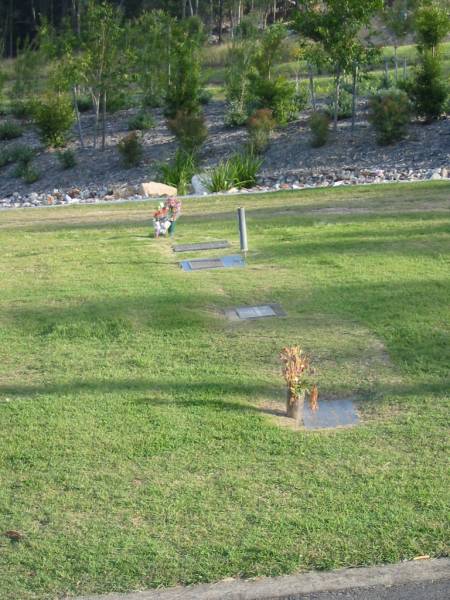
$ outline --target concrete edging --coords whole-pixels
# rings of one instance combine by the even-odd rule
[[[377,586],[388,586],[412,583],[450,579],[450,558],[435,559],[403,562],[399,564],[357,568],[348,568],[327,572],[315,571],[297,575],[249,580],[228,580],[215,583],[120,594],[114,593],[98,596],[79,597],[73,600],[295,600],[306,594],[347,590],[357,588],[367,588]]]

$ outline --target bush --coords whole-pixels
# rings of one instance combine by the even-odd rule
[[[51,146],[58,147],[64,146],[68,132],[71,128],[74,122],[74,111],[70,100],[67,96],[53,94],[34,103],[32,112],[34,121],[40,133],[42,141],[46,144]]]
[[[433,56],[431,52],[427,51],[421,57],[420,64],[416,71],[414,78],[407,87],[408,94],[412,100],[416,115],[424,117],[428,123],[437,118],[444,112],[448,93],[448,87],[442,75],[441,63],[438,56]]]
[[[178,194],[183,195],[187,194],[192,177],[196,174],[197,168],[197,162],[195,154],[187,152],[181,149],[178,149],[172,162],[167,164],[160,164],[159,168],[161,178],[165,184],[173,186],[177,188]]]
[[[28,165],[24,171],[22,175],[23,179],[28,185],[37,181],[41,178],[41,174],[37,168],[32,165]]]
[[[143,148],[141,140],[136,132],[132,132],[119,141],[117,145],[118,150],[122,158],[123,163],[126,168],[130,168],[138,165],[142,158],[143,154]]]
[[[0,125],[0,140],[9,140],[14,139],[20,137],[23,133],[23,128],[18,124],[11,121],[6,121]]]
[[[209,90],[205,88],[200,91],[199,97],[199,101],[201,105],[208,105],[211,101],[213,98],[213,93]]]
[[[242,103],[233,100],[228,103],[228,107],[225,115],[224,122],[227,127],[237,127],[242,126],[246,123],[248,119],[248,115],[247,110],[243,108]]]
[[[125,92],[121,91],[115,91],[117,92],[107,94],[106,99],[106,111],[109,113],[114,113],[120,110],[130,107],[129,96]]]
[[[138,130],[143,131],[151,129],[155,127],[155,121],[152,115],[145,112],[141,112],[130,118],[128,122],[128,129],[131,131]]]
[[[234,187],[241,188],[255,186],[257,174],[261,166],[262,161],[250,153],[244,154],[236,154],[228,160],[220,163],[208,173],[208,178],[205,178],[205,182],[210,192],[218,192],[227,191]]]
[[[324,112],[314,112],[308,120],[308,124],[312,133],[311,144],[314,147],[320,147],[326,144],[329,136],[329,132],[330,118],[328,114]]]
[[[407,130],[407,126],[410,120],[411,106],[407,94],[403,91],[394,89],[380,92],[370,98],[369,105],[369,122],[373,125],[376,131],[378,144],[386,145],[401,140],[406,134]]]
[[[270,135],[276,125],[276,122],[273,116],[273,111],[270,109],[259,109],[247,120],[247,126],[249,137],[249,148],[251,153],[259,154],[264,152],[268,146]]]
[[[187,152],[193,152],[198,150],[207,138],[208,132],[203,114],[192,114],[180,111],[178,111],[173,119],[168,119],[168,127],[177,138],[180,144],[181,148]]]
[[[12,162],[17,162],[23,165],[29,165],[33,159],[35,155],[35,150],[27,146],[18,145],[11,149],[11,154]]]
[[[93,109],[93,101],[91,96],[87,95],[82,95],[77,97],[77,105],[79,112],[86,112]]]
[[[10,111],[13,116],[19,119],[27,119],[32,117],[32,107],[29,101],[15,99],[11,107]]]
[[[299,110],[299,99],[294,84],[283,77],[279,77],[273,80],[269,80],[259,77],[252,77],[253,91],[256,106],[260,108],[270,108],[278,124],[283,125],[293,120],[297,117]]]
[[[72,150],[68,149],[64,151],[57,154],[58,159],[63,169],[69,169],[75,167],[77,163],[76,155]]]
[[[352,94],[344,88],[340,90],[338,105],[338,120],[348,118],[352,116]],[[335,97],[333,94],[328,100],[328,107],[327,112],[331,119],[334,117],[335,105]]]

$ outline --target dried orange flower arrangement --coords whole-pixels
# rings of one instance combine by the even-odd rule
[[[293,418],[299,423],[303,418],[303,412],[305,393],[309,394],[310,407],[314,412],[318,407],[318,390],[317,385],[313,379],[314,370],[310,365],[310,358],[297,346],[283,348],[280,354],[280,358],[283,364],[282,373],[287,385],[287,416]]]

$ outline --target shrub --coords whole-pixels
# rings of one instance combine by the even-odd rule
[[[27,146],[18,145],[11,149],[11,154],[12,162],[17,162],[23,165],[29,165],[33,159],[35,155],[35,150]]]
[[[414,77],[407,87],[408,93],[413,103],[416,114],[423,117],[429,122],[437,118],[444,112],[446,101],[448,94],[448,87],[442,75],[441,63],[438,56],[433,56],[430,50],[422,54],[422,56]]]
[[[86,112],[93,109],[93,101],[91,96],[87,95],[82,95],[77,97],[77,105],[79,112]]]
[[[210,192],[218,192],[227,191],[234,187],[240,188],[247,187],[252,187],[256,182],[256,177],[262,163],[262,161],[250,153],[244,154],[236,154],[226,161],[221,162],[209,172],[208,178],[205,178],[205,182]]]
[[[13,116],[19,119],[26,119],[32,117],[32,107],[29,101],[15,99],[11,107],[10,111]]]
[[[378,94],[371,97],[369,103],[369,121],[374,127],[376,131],[378,143],[384,145],[392,143],[401,139],[406,135],[407,130],[407,126],[410,120],[410,115],[411,109],[409,100],[407,94],[403,91],[394,89],[379,92]]]
[[[173,119],[168,119],[168,127],[175,135],[179,141],[181,148],[187,152],[193,152],[198,150],[207,138],[208,132],[203,114],[192,114],[180,111],[178,111]]]
[[[75,167],[77,163],[76,155],[73,150],[68,149],[64,151],[57,154],[58,159],[63,169],[69,169]]]
[[[345,89],[340,90],[338,105],[338,120],[348,118],[352,116],[352,94]],[[327,112],[331,118],[334,116],[335,106],[335,97],[333,94],[328,100],[328,107]]]
[[[233,100],[228,103],[228,107],[225,115],[224,122],[227,127],[237,127],[242,126],[246,123],[248,119],[248,115],[247,111],[240,102]]]
[[[61,95],[52,94],[34,103],[32,112],[34,121],[40,133],[42,141],[48,145],[56,147],[64,146],[68,131],[70,130],[74,122],[74,113],[72,105],[68,97]]]
[[[143,111],[130,118],[128,122],[128,128],[130,131],[137,130],[143,131],[151,129],[155,127],[155,121],[152,115]]]
[[[201,105],[208,105],[211,101],[213,98],[213,93],[209,90],[205,88],[200,91],[199,97],[199,101]]]
[[[296,118],[299,110],[299,99],[294,84],[283,77],[278,77],[273,80],[268,80],[258,76],[252,77],[253,91],[256,106],[260,108],[270,108],[278,124],[283,125]]]
[[[109,113],[114,113],[118,111],[130,107],[129,96],[125,92],[121,91],[115,91],[117,92],[106,94],[106,111]]]
[[[30,164],[25,169],[22,175],[23,179],[28,185],[37,181],[41,178],[41,174],[37,168]]]
[[[326,144],[329,136],[329,132],[330,118],[328,114],[324,112],[314,112],[309,119],[308,123],[312,134],[311,143],[312,147],[320,147]]]
[[[184,195],[188,193],[189,187],[192,177],[196,174],[197,168],[197,162],[195,154],[187,152],[181,149],[178,149],[172,162],[167,164],[162,163],[159,167],[161,177],[164,183],[176,187],[179,195]]]
[[[276,125],[276,122],[273,116],[273,111],[270,109],[259,109],[247,120],[247,127],[249,135],[249,146],[250,152],[259,154],[265,151],[268,145],[271,132],[272,132]]]
[[[122,158],[123,163],[126,168],[130,168],[138,165],[142,158],[143,154],[143,148],[141,140],[136,132],[132,132],[120,140],[117,145],[118,150]]]
[[[0,125],[0,140],[9,140],[14,139],[20,137],[23,133],[23,128],[18,124],[11,121],[6,121]]]

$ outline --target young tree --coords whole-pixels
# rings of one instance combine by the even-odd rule
[[[419,51],[430,51],[433,56],[436,56],[438,47],[450,30],[450,16],[448,8],[445,8],[438,3],[432,2],[419,7],[415,15],[414,24]]]
[[[171,70],[165,102],[165,115],[173,119],[179,111],[188,114],[195,114],[200,112],[201,103],[200,102],[203,85],[201,69],[202,51],[205,38],[202,22],[196,16],[174,24],[171,34],[171,45],[170,58]]]
[[[383,0],[329,0],[318,7],[316,0],[302,0],[302,11],[297,14],[295,24],[296,29],[304,35],[322,44],[323,48],[333,65],[335,84],[334,115],[334,129],[337,129],[338,112],[340,92],[342,78],[346,73],[351,72],[355,62],[355,58],[360,53],[361,43],[358,36],[363,26],[368,25],[373,15],[382,9]]]
[[[394,64],[395,82],[398,83],[398,48],[399,44],[412,30],[414,18],[414,12],[418,0],[394,0],[390,3],[386,3],[382,14],[384,22],[389,32],[393,35],[394,59]]]

